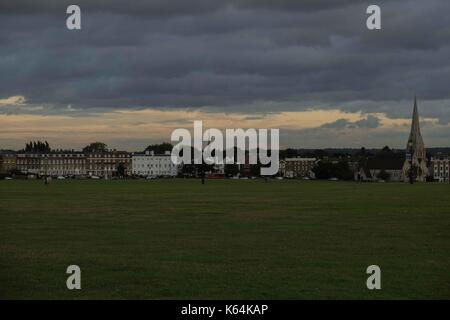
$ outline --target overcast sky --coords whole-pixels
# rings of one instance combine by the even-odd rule
[[[171,129],[179,127],[192,128],[192,120],[204,120],[207,127],[277,127],[281,129],[281,145],[285,147],[380,147],[387,145],[403,149],[406,144],[414,95],[418,95],[423,134],[426,146],[450,146],[450,0],[400,0],[378,1],[352,0],[189,0],[153,0],[143,1],[103,0],[38,1],[0,0],[0,148],[19,148],[30,138],[47,139],[55,147],[79,148],[94,140],[105,141],[112,147],[136,151],[151,143],[169,140]],[[369,31],[366,27],[366,7],[376,3],[382,8],[382,31]],[[82,11],[82,31],[69,31],[66,27],[66,9],[69,4],[78,4]]]

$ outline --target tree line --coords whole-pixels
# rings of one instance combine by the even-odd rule
[[[48,142],[46,141],[40,142],[42,141],[31,141],[25,144],[25,152],[50,152],[51,150],[51,148]]]

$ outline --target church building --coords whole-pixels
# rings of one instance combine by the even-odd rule
[[[416,181],[420,182],[425,181],[428,174],[426,151],[420,129],[419,121],[419,117],[416,96],[414,100],[414,105],[412,119],[411,129],[409,137],[406,148],[406,158],[403,167],[403,174],[405,182]]]

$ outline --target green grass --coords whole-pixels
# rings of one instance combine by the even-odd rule
[[[164,180],[160,181],[55,181],[46,187],[41,181],[0,181],[0,298],[82,299],[99,298],[154,299],[357,299],[450,298],[450,184],[362,184],[338,182],[259,181],[208,181],[204,186],[197,180]],[[366,267],[373,264],[380,265],[382,272],[382,290],[372,292],[366,288]],[[66,290],[66,267],[73,263],[82,268],[82,290]]]

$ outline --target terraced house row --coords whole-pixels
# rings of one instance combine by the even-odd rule
[[[137,175],[144,176],[176,176],[178,173],[179,166],[172,164],[169,151],[162,154],[155,154],[154,152],[134,153],[112,150],[97,152],[67,151],[58,150],[47,152],[26,152],[4,151],[0,151],[0,173],[6,174],[15,171],[24,174],[29,174],[43,176],[92,176],[105,177]]]
[[[2,160],[1,171],[5,173],[9,171],[16,170],[22,173],[46,176],[79,176],[84,175],[89,176],[110,177],[119,174],[126,175],[130,174],[131,166],[131,153],[120,151],[111,150],[109,151],[86,153],[75,151],[28,152],[3,152],[0,156]]]

